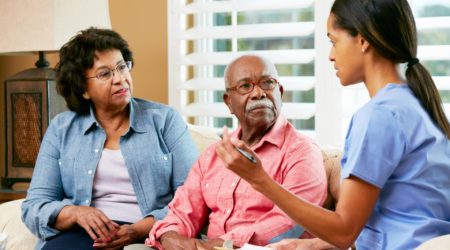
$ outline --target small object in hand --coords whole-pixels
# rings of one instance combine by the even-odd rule
[[[201,240],[205,241],[209,240],[208,239],[207,235],[203,234],[201,234],[200,237]]]
[[[238,147],[235,147],[238,152],[240,153],[251,162],[256,164],[257,161],[256,160],[251,154]],[[219,136],[222,140],[223,139],[223,135],[221,134],[219,134]]]
[[[214,247],[215,250],[231,250],[235,249],[233,247],[233,241],[231,240],[225,240],[222,247]]]

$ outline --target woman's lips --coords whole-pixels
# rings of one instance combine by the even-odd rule
[[[127,94],[128,90],[128,88],[124,88],[119,90],[115,92],[114,91],[114,95],[123,95]]]

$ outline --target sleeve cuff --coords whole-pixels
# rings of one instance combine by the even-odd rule
[[[45,240],[53,236],[57,235],[60,231],[50,227],[51,223],[53,225],[56,220],[56,218],[60,212],[65,206],[72,205],[71,201],[67,199],[65,199],[60,202],[53,202],[48,204],[48,207],[44,208],[48,211],[47,216],[42,216],[42,217],[47,219],[40,220],[39,225],[40,230],[42,238]]]
[[[158,242],[153,234],[151,234],[148,236],[150,237],[145,240],[145,245],[149,246],[150,247],[158,249],[158,250],[162,250],[162,246],[159,242],[159,240]]]
[[[156,210],[154,210],[145,216],[149,216],[149,215],[154,217],[155,219],[155,221],[161,220],[167,215],[168,211],[168,207],[166,205],[164,208]]]
[[[145,240],[145,244],[148,246],[159,249],[162,249],[162,245],[160,244],[159,239],[163,234],[170,231],[174,231],[178,233],[179,233],[176,226],[167,226],[167,227],[156,229],[155,231],[151,230],[150,234],[149,232],[149,237]]]

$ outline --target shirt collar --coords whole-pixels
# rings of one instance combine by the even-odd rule
[[[130,129],[138,133],[146,132],[146,128],[144,119],[142,119],[142,110],[140,107],[132,97],[129,104],[130,110]],[[82,124],[83,130],[85,135],[95,124],[97,127],[101,127],[95,117],[93,105],[91,105],[89,115],[86,115]]]
[[[134,130],[134,131],[138,133],[142,133],[147,132],[148,125],[146,124],[148,123],[145,118],[144,111],[140,105],[138,105],[138,104],[134,98],[132,98],[130,102],[130,128]]]
[[[277,119],[275,123],[272,127],[263,137],[257,144],[251,147],[252,149],[256,149],[260,147],[266,142],[270,143],[280,148],[283,144],[285,140],[285,132],[284,134],[285,129],[284,129],[288,122],[286,118],[281,114],[280,114]],[[230,135],[233,137],[238,139],[242,132],[242,128],[239,124],[239,127]]]

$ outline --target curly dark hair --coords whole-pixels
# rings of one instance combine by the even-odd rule
[[[95,28],[92,27],[81,31],[62,47],[59,54],[60,58],[59,62],[56,66],[57,77],[56,78],[56,85],[58,93],[65,99],[67,106],[70,110],[80,114],[85,114],[89,112],[91,101],[82,97],[86,90],[87,82],[85,71],[93,67],[96,52],[102,52],[115,49],[120,50],[124,60],[133,62],[132,52],[129,48],[128,43],[116,32],[112,30]]]

